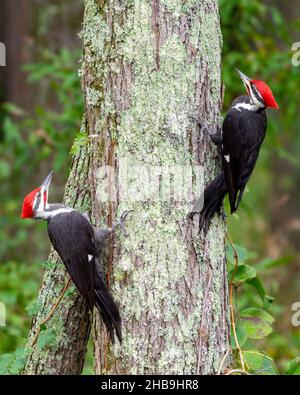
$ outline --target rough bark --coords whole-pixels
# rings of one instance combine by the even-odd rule
[[[130,374],[137,373],[216,374],[229,343],[229,324],[224,242],[225,227],[221,218],[215,218],[207,236],[198,235],[197,224],[189,225],[185,219],[190,206],[176,197],[180,185],[177,178],[182,167],[192,168],[193,175],[202,166],[206,183],[218,170],[216,150],[203,131],[192,119],[196,116],[216,131],[219,120],[222,97],[222,89],[220,73],[221,39],[217,0],[196,1],[140,0],[123,2],[115,0],[109,1],[86,0],[83,36],[84,46],[83,78],[86,97],[86,129],[90,137],[91,162],[89,176],[93,192],[92,211],[94,219],[101,213],[107,213],[109,223],[125,209],[135,209],[127,223],[128,238],[123,237],[108,259],[108,268],[114,294],[122,312],[124,339],[122,345],[110,346],[98,317],[95,328],[95,373]],[[126,161],[131,182],[152,176],[155,182],[155,169],[159,167],[157,179],[170,177],[169,200],[158,199],[156,195],[142,199],[125,199],[122,193],[126,183],[123,168]],[[136,190],[136,195],[142,196],[140,184]],[[105,192],[111,195],[107,202],[103,199]],[[110,166],[113,171],[103,171],[105,166]],[[171,166],[175,169],[168,176]]]

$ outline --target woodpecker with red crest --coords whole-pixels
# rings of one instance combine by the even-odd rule
[[[215,213],[220,214],[221,207],[224,197],[228,192],[231,213],[234,213],[238,208],[244,193],[245,188],[254,168],[259,154],[260,148],[265,136],[267,127],[267,119],[265,109],[270,108],[279,109],[270,87],[264,81],[248,78],[242,71],[237,70],[245,86],[248,95],[241,96],[234,100],[224,120],[221,134],[211,135],[212,139],[217,146],[222,160],[222,172],[205,188],[204,195],[196,203],[192,211],[188,217],[192,219],[195,213],[200,212],[199,228],[207,232],[211,219]]]
[[[89,309],[92,311],[95,305],[100,312],[104,323],[110,335],[112,341],[114,342],[114,333],[115,331],[120,343],[122,338],[121,329],[121,319],[118,307],[114,301],[105,284],[105,278],[103,270],[103,251],[105,247],[106,241],[115,229],[117,225],[123,226],[125,218],[130,211],[124,212],[116,225],[108,229],[102,229],[94,227],[86,214],[82,214],[71,207],[64,206],[63,204],[48,204],[48,193],[53,171],[46,178],[40,187],[35,189],[26,196],[23,203],[21,218],[29,218],[46,220],[48,224],[48,231],[49,237],[54,248],[57,252],[65,265],[68,272],[77,289],[87,302]]]

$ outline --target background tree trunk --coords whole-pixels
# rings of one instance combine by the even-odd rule
[[[27,74],[21,69],[26,64],[36,62],[41,62],[45,49],[56,51],[64,47],[71,49],[79,48],[80,43],[77,35],[80,29],[78,25],[78,20],[82,14],[82,0],[67,0],[63,2],[59,0],[1,0],[0,29],[0,41],[6,44],[6,58],[7,67],[0,67],[0,100],[11,102],[30,112],[37,102],[37,96],[40,105],[44,102],[48,102],[42,88],[38,89],[33,84],[29,84],[27,80]]]
[[[224,243],[225,228],[222,219],[215,218],[207,236],[198,235],[197,217],[192,225],[185,220],[190,207],[187,197],[178,196],[180,188],[194,187],[183,176],[183,168],[191,171],[193,182],[200,165],[205,183],[218,172],[217,150],[192,118],[196,116],[216,133],[222,99],[221,68],[221,36],[217,1],[127,1],[85,0],[85,13],[83,33],[84,52],[82,73],[86,107],[83,128],[87,137],[74,161],[66,191],[65,201],[83,211],[88,209],[95,224],[100,225],[100,219],[108,225],[125,209],[134,209],[126,223],[128,236],[120,235],[110,243],[107,255],[107,267],[109,283],[120,308],[123,321],[124,343],[111,346],[98,315],[95,326],[95,373],[215,374],[229,345],[229,315]],[[85,305],[76,292],[67,297],[57,310],[51,324],[56,330],[55,342],[41,351],[35,346],[24,373],[80,373],[90,328],[89,317]],[[54,285],[64,283],[65,272],[60,264],[46,271],[39,299],[42,306],[34,322],[30,342],[37,324],[53,304],[53,296],[57,291]],[[151,197],[139,182],[150,177],[152,182],[159,181],[158,192]],[[135,192],[125,196],[125,187]],[[197,185],[195,197],[201,193]]]

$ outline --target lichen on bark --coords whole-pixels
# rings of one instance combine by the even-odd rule
[[[123,2],[86,0],[85,22],[82,35],[85,43],[85,54],[83,70],[88,98],[92,90],[95,100],[87,100],[87,130],[98,135],[92,144],[94,157],[89,178],[94,180],[95,200],[93,207],[94,217],[98,211],[109,213],[108,221],[125,209],[135,209],[127,222],[127,238],[121,236],[119,247],[114,252],[112,265],[109,269],[114,279],[113,292],[122,312],[124,339],[122,345],[108,346],[98,321],[95,336],[96,373],[215,373],[228,346],[229,330],[224,243],[224,225],[222,219],[215,219],[207,238],[197,236],[197,226],[189,227],[184,219],[189,209],[187,202],[177,201],[172,194],[166,199],[141,198],[144,192],[142,178],[149,181],[153,177],[176,177],[176,171],[186,166],[196,172],[197,164],[204,170],[201,180],[209,180],[218,167],[215,150],[192,118],[197,117],[204,123],[210,124],[215,131],[219,122],[222,91],[220,74],[221,38],[217,2],[212,0],[202,1],[148,1],[142,0]],[[115,170],[113,178],[117,188],[116,201],[103,203],[103,187],[99,188],[99,175],[104,165],[111,165]],[[124,185],[136,188],[135,200],[122,194]],[[100,161],[96,154],[100,140],[105,152]],[[129,175],[127,179],[122,167],[129,164]],[[173,187],[165,179],[166,188]],[[164,170],[155,174],[157,167]]]

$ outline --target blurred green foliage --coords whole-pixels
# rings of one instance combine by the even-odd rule
[[[297,230],[293,231],[288,228],[291,218],[296,219],[299,214],[296,203],[299,199],[300,125],[297,121],[299,115],[300,83],[300,69],[292,66],[292,53],[290,49],[298,31],[299,21],[292,14],[287,21],[281,13],[285,6],[277,7],[278,2],[263,2],[259,0],[219,0],[223,39],[223,78],[226,89],[225,94],[224,113],[236,96],[240,95],[243,89],[234,68],[238,68],[255,79],[262,79],[269,84],[280,107],[278,112],[268,110],[268,130],[254,174],[249,182],[247,192],[237,215],[228,217],[229,232],[234,242],[242,246],[238,249],[240,265],[235,279],[236,291],[236,308],[238,337],[244,350],[254,349],[273,358],[280,372],[300,372],[296,369],[291,369],[291,361],[299,356],[300,337],[298,328],[291,326],[291,304],[297,300],[299,277],[297,266],[299,266],[299,238]],[[245,315],[249,308],[257,313],[250,317]],[[280,201],[285,198],[289,201],[285,206],[280,206]],[[229,269],[233,265],[229,246]],[[262,310],[272,315],[261,315]],[[287,239],[281,243],[283,233]],[[273,371],[267,369],[266,373]]]
[[[70,161],[69,152],[73,138],[80,129],[82,110],[82,96],[80,90],[80,81],[77,74],[79,53],[72,53],[66,49],[62,49],[58,54],[48,53],[44,54],[44,63],[24,66],[24,68],[28,73],[28,80],[33,83],[39,83],[48,104],[53,102],[46,109],[37,104],[32,114],[27,114],[15,105],[11,103],[4,104],[2,108],[3,124],[3,139],[0,145],[0,180],[1,184],[0,199],[3,203],[0,208],[0,238],[6,241],[1,243],[0,252],[1,260],[15,258],[22,260],[24,253],[28,253],[38,239],[34,239],[31,246],[28,242],[28,228],[33,229],[36,225],[28,224],[24,221],[20,222],[19,216],[25,191],[29,192],[42,181],[34,175],[41,176],[41,167],[45,169],[44,174],[48,174],[50,167],[57,173],[62,172],[66,178]],[[39,249],[40,243],[36,243],[37,255],[40,256]],[[42,252],[45,245],[42,242]]]
[[[224,110],[228,108],[232,100],[241,93],[242,86],[239,78],[234,69],[239,68],[251,77],[264,80],[269,84],[280,107],[279,112],[269,110],[268,117],[268,131],[256,172],[257,176],[257,183],[266,187],[252,193],[253,200],[247,196],[243,206],[251,220],[254,212],[256,218],[258,209],[263,217],[270,196],[266,192],[272,192],[271,184],[276,183],[288,188],[293,188],[293,183],[287,183],[285,177],[273,180],[272,167],[276,158],[284,160],[285,166],[290,165],[294,172],[292,178],[297,177],[296,173],[300,165],[300,158],[298,154],[298,149],[300,145],[300,124],[296,122],[299,112],[298,105],[300,97],[299,85],[300,81],[300,75],[299,68],[293,67],[291,61],[293,53],[290,49],[293,41],[293,36],[299,24],[298,20],[285,20],[278,8],[261,1],[234,0],[230,1],[220,0],[220,10],[223,38],[223,78],[226,88]],[[250,189],[255,182],[249,184]]]
[[[3,138],[0,144],[0,199],[1,203],[0,210],[0,299],[6,306],[7,325],[0,330],[0,371],[14,373],[17,367],[21,367],[24,356],[20,347],[14,354],[6,355],[24,343],[29,329],[31,318],[30,307],[37,297],[41,275],[49,244],[45,224],[38,222],[34,223],[19,219],[24,196],[40,183],[51,168],[56,172],[56,182],[60,179],[63,184],[68,174],[68,166],[70,162],[69,152],[75,135],[80,130],[83,102],[78,74],[80,53],[62,49],[56,54],[47,51],[43,53],[43,63],[26,65],[24,68],[28,74],[28,81],[33,84],[38,84],[42,91],[43,101],[48,103],[46,109],[37,104],[30,115],[12,103],[5,103],[0,110],[3,121]]]
[[[300,138],[298,118],[300,71],[291,65],[291,46],[296,29],[299,25],[299,20],[285,20],[277,6],[257,0],[219,0],[223,37],[223,78],[226,87],[224,113],[235,96],[241,95],[243,88],[234,68],[239,68],[248,75],[265,80],[271,87],[280,107],[280,112],[269,113],[268,133],[259,160],[238,214],[228,218],[229,232],[239,256],[239,264],[237,273],[233,268],[235,263],[232,248],[228,245],[228,262],[229,280],[234,275],[237,330],[237,335],[250,371],[259,374],[275,374],[279,371],[297,375],[300,371],[299,353],[300,345],[299,330],[291,326],[291,303],[297,296],[297,264],[299,264],[298,237],[293,235],[295,242],[273,255],[269,240],[275,227],[271,208],[282,190],[299,199],[297,191],[300,181],[299,169],[300,165]],[[77,74],[79,53],[63,49],[56,53],[43,51],[42,62],[25,66],[30,83],[38,85],[43,99],[38,101],[48,105],[37,105],[29,115],[12,103],[7,103],[0,109],[0,118],[3,122],[3,139],[0,143],[0,239],[0,300],[6,303],[8,325],[0,330],[0,373],[16,373],[23,367],[26,356],[21,348],[27,335],[39,285],[43,263],[48,246],[45,224],[21,221],[19,215],[24,194],[40,183],[40,174],[47,174],[51,167],[60,175],[62,185],[67,176],[70,149],[76,134],[79,142],[84,137],[79,134],[83,105],[79,79]],[[51,341],[52,333],[45,333],[43,342]],[[91,351],[86,372],[92,372]],[[293,215],[293,211],[285,213],[286,217]],[[232,338],[233,349],[236,345]]]

